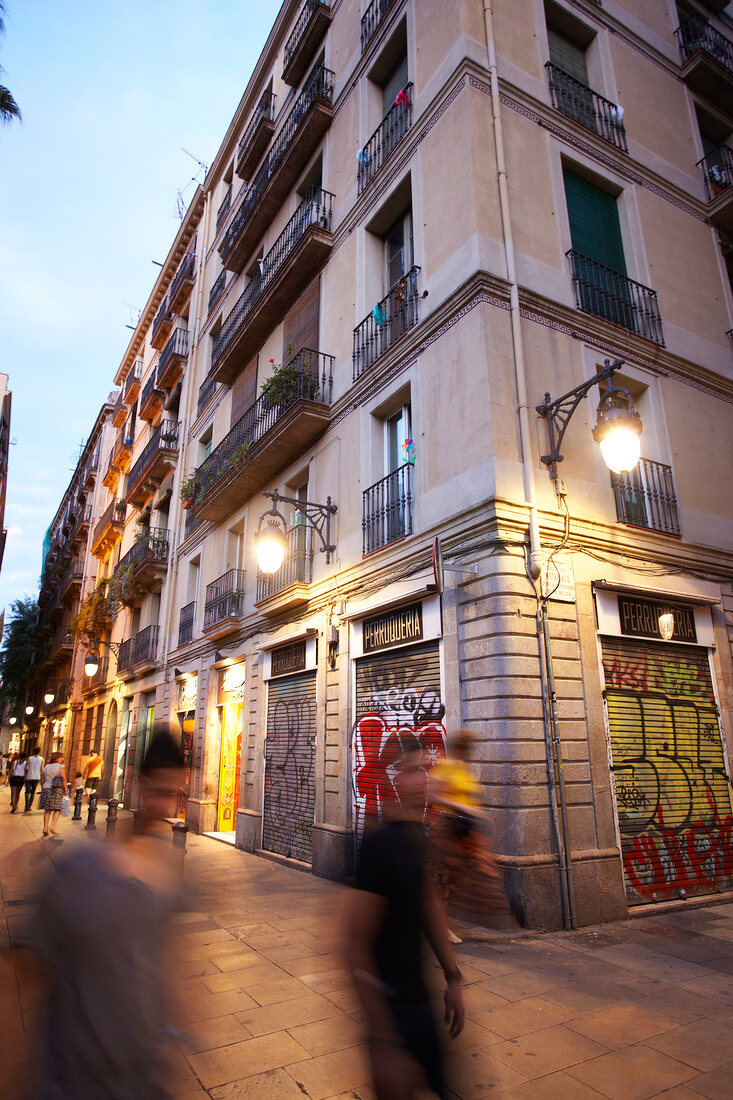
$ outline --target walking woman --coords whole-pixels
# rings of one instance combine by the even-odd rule
[[[40,801],[40,808],[44,810],[43,836],[58,835],[55,827],[58,821],[66,788],[66,777],[62,753],[56,752],[51,754],[50,760],[43,770],[43,780]]]
[[[10,770],[10,795],[11,807],[10,812],[15,814],[21,790],[24,786],[27,764],[27,754],[22,752],[15,755],[11,761]]]

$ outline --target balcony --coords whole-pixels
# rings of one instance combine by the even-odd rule
[[[84,562],[83,558],[74,558],[70,563],[68,568],[61,578],[59,588],[59,595],[61,599],[65,599],[78,596],[80,592],[84,573]]]
[[[184,527],[184,540],[190,536],[203,522],[189,509],[186,513]]]
[[[358,155],[358,190],[359,194],[379,170],[404,137],[412,125],[412,100],[413,84],[409,83],[398,92],[395,103],[385,116],[377,129]]]
[[[709,206],[708,210],[710,219],[718,227],[733,234],[733,149],[724,144],[722,144],[697,163],[702,171]]]
[[[363,53],[376,32],[382,20],[392,4],[392,0],[372,0],[361,19],[360,33],[361,51]]]
[[[110,463],[121,472],[126,472],[129,468],[134,440],[132,425],[129,421],[119,431],[116,438],[111,452]]]
[[[317,188],[306,196],[271,249],[266,255],[213,341],[210,375],[218,382],[231,383],[244,365],[249,361],[301,292],[310,282],[326,261],[333,245],[331,229],[333,195]]]
[[[320,65],[314,68],[250,186],[246,191],[233,219],[227,229],[219,249],[225,267],[240,272],[247,259],[289,194],[331,123],[334,74]]]
[[[577,309],[604,319],[662,346],[664,341],[656,291],[645,286],[570,249],[566,254],[571,261],[573,282]]]
[[[167,295],[163,300],[153,321],[150,340],[151,346],[158,350],[163,347],[172,329],[175,318],[169,303]]]
[[[113,498],[105,512],[96,525],[93,535],[91,551],[93,555],[100,560],[105,560],[109,553],[120,540],[124,529],[126,506],[124,501]]]
[[[225,220],[231,206],[232,192],[232,184],[230,183],[227,191],[217,211],[216,218],[216,234],[218,234]]]
[[[184,327],[178,327],[173,332],[160,356],[156,374],[156,388],[170,392],[182,375],[189,348],[189,333]]]
[[[131,671],[132,661],[132,653],[133,639],[129,639],[120,643],[117,658],[117,675],[120,676]]]
[[[267,147],[274,131],[274,123],[276,96],[270,91],[265,91],[261,97],[250,122],[239,144],[236,172],[241,179],[249,179],[252,171],[261,158]]]
[[[196,608],[196,602],[194,601],[181,608],[179,616],[178,646],[186,644],[192,640]]]
[[[86,540],[89,530],[93,508],[89,505],[81,509],[75,530],[72,534],[72,539]]]
[[[120,572],[130,565],[133,569],[134,583],[138,587],[139,599],[133,599],[133,603],[141,602],[143,593],[159,587],[167,572],[170,544],[167,529],[150,527],[140,531],[133,546],[120,560],[116,572]]]
[[[69,628],[69,624],[63,624],[56,632],[49,643],[48,656],[49,661],[58,661],[61,663],[69,658],[73,652],[75,641],[75,634]],[[54,701],[58,703],[58,699]]]
[[[733,43],[712,26],[705,17],[699,14],[694,14],[685,19],[675,32],[682,60],[682,78],[690,88],[723,110],[728,111],[733,97]]]
[[[244,592],[245,570],[231,569],[206,587],[203,632],[211,639],[223,637],[239,629],[244,603]]]
[[[159,413],[160,414],[165,396],[165,392],[157,385],[157,371],[155,368],[151,374],[142,390],[139,405],[139,418],[151,423]]]
[[[256,605],[261,611],[276,613],[291,609],[307,601],[309,597],[309,589],[312,579],[313,555],[311,528],[296,525],[288,531],[288,546],[280,569],[275,574],[264,574],[258,571],[257,584]]]
[[[185,255],[171,283],[168,294],[168,300],[169,308],[174,312],[180,314],[189,298],[195,279],[196,252],[190,249]]]
[[[113,455],[111,453],[106,468],[102,481],[103,485],[112,492],[116,491],[119,480],[120,472],[119,467],[115,464]]]
[[[395,343],[418,323],[418,291],[417,278],[420,268],[415,266],[400,278],[366,318],[354,329],[352,359],[354,381]]]
[[[84,487],[89,488],[94,486],[99,465],[99,453],[97,450],[90,458],[84,471],[83,479],[82,479]]]
[[[118,428],[123,424],[128,412],[128,410],[125,404],[122,392],[120,392],[117,397],[113,410],[112,417],[113,426],[118,427]]]
[[[277,400],[265,391],[237,422],[228,434],[196,471],[199,486],[195,497],[189,506],[199,518],[219,521],[230,515],[266,483],[274,474],[311,444],[327,428],[332,390],[333,357],[304,348],[284,367]]]
[[[136,359],[123,384],[123,400],[129,407],[135,401],[140,391],[141,381],[143,369],[143,359]]]
[[[545,66],[547,73],[553,108],[570,117],[616,146],[624,152],[628,152],[625,130],[623,121],[624,113],[620,107],[596,93],[584,84],[549,61]]]
[[[330,5],[322,0],[306,0],[299,13],[292,31],[285,45],[282,78],[285,83],[295,87],[299,84],[307,69],[331,22]]]
[[[224,291],[226,284],[226,267],[222,270],[212,286],[209,295],[207,311],[209,314]]]
[[[671,467],[655,461],[641,458],[633,471],[620,474],[610,474],[614,492],[618,522],[678,536],[680,531],[676,497]]]
[[[149,498],[157,489],[165,477],[176,466],[178,451],[179,423],[175,421],[162,421],[153,431],[149,440],[128,475],[127,492],[127,501],[138,508],[142,508]]]
[[[131,667],[138,673],[154,667],[157,662],[158,634],[160,629],[157,624],[146,627],[138,632],[134,638],[132,648]]]
[[[413,496],[412,491],[412,463],[405,463],[362,493],[362,515],[363,557],[412,533]]]
[[[217,387],[216,383],[213,378],[209,375],[204,380],[199,388],[197,400],[197,414],[198,416],[215,392]]]

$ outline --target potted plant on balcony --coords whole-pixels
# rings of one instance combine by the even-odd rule
[[[237,466],[243,465],[247,457],[250,447],[250,442],[244,442],[237,445],[231,455],[231,464]]]
[[[90,642],[100,637],[114,625],[119,608],[119,599],[112,586],[110,591],[112,578],[104,578],[82,603],[79,612],[71,621],[71,628],[76,634],[87,638]]]
[[[301,363],[292,362],[274,367],[273,373],[262,385],[262,394],[270,408],[284,409],[293,403],[295,399],[299,397],[314,398],[318,390],[318,378],[308,373],[308,361]],[[274,364],[274,360],[270,359],[270,364]]]
[[[124,516],[126,512],[127,506],[126,499],[122,498],[116,501],[115,508],[115,512],[119,518]]]
[[[183,508],[188,508],[194,501],[201,487],[201,482],[198,475],[194,473],[182,481],[180,486],[179,493]]]

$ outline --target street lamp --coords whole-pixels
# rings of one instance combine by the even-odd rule
[[[33,704],[28,704],[25,708],[25,713],[29,716],[33,714],[34,710],[35,709]]]
[[[44,697],[44,701],[47,705],[51,705],[55,698],[55,691],[51,688],[46,690]]]
[[[278,510],[278,503],[292,504],[302,514],[307,522],[304,526],[311,526],[317,533],[321,542],[320,550],[326,554],[326,564],[330,563],[336,547],[331,542],[330,517],[337,512],[337,506],[331,502],[331,496],[327,497],[326,505],[283,496],[276,489],[272,491],[264,491],[264,495],[272,500],[272,507],[261,516],[255,538],[256,550],[259,568],[262,573],[275,574],[282,564],[288,544],[286,520]]]
[[[116,657],[119,653],[120,643],[109,643],[99,639],[93,639],[89,650],[85,658],[84,668],[84,672],[87,677],[92,678],[98,672],[100,661],[99,647],[103,645],[111,651]]]
[[[11,716],[8,721],[10,725],[15,725],[17,722],[17,717],[15,716]]]
[[[659,615],[658,622],[660,633],[662,638],[667,641],[671,640],[674,634],[674,615],[672,611],[666,609]]]
[[[548,421],[549,453],[542,456],[542,460],[549,468],[552,480],[556,482],[558,477],[557,464],[563,460],[560,448],[567,425],[580,402],[589,392],[593,386],[608,379],[609,384],[599,403],[597,410],[597,422],[593,432],[594,439],[599,443],[602,455],[609,469],[616,473],[633,470],[640,458],[640,436],[642,429],[642,420],[636,410],[630,393],[624,388],[613,384],[613,375],[623,364],[625,360],[617,359],[611,362],[606,358],[603,368],[592,378],[554,401],[550,401],[550,393],[545,393],[545,403],[536,407],[537,412]]]

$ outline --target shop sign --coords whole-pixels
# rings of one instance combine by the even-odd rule
[[[423,627],[422,604],[418,603],[412,606],[399,608],[363,621],[362,628],[362,642],[364,654],[416,641],[423,640]]]
[[[306,670],[306,638],[302,640],[278,647],[271,651],[271,664],[270,675],[273,677],[300,672]]]
[[[197,694],[197,685],[198,679],[197,674],[192,674],[177,684],[177,711],[187,711],[195,709]]]
[[[695,622],[694,607],[690,605],[675,605],[623,594],[618,594],[619,621],[621,634],[625,636],[662,638],[659,623],[659,617],[666,612],[672,612],[674,620],[674,630],[671,641],[697,643],[697,636]]]
[[[243,702],[245,693],[245,666],[243,661],[218,671],[218,678],[217,705],[220,706]]]

